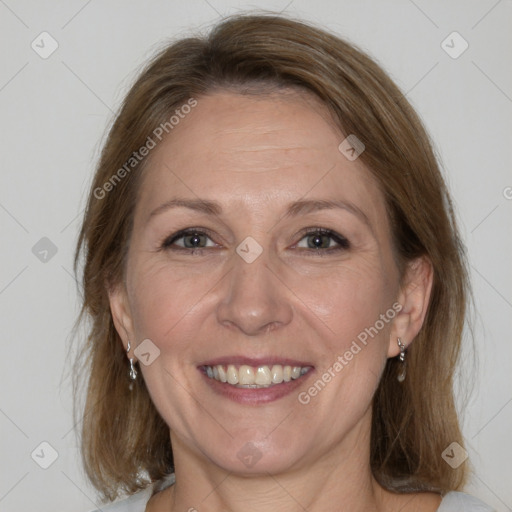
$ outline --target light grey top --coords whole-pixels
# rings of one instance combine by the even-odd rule
[[[490,507],[471,495],[461,492],[452,491],[446,494],[443,498],[437,512],[496,512]],[[103,506],[100,508],[90,512],[144,512],[147,504],[153,492],[152,486],[148,488],[120,501]],[[159,490],[165,489],[174,483],[174,474],[172,474],[159,486]]]

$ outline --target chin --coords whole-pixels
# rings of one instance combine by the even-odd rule
[[[212,461],[225,470],[236,474],[250,476],[277,474],[288,471],[299,463],[306,456],[304,442],[298,443],[299,436],[291,436],[288,432],[284,432],[280,435],[272,435],[272,437],[263,438],[260,430],[254,436],[242,435],[237,436],[225,445],[212,443],[215,447],[214,454],[210,449],[203,452],[209,454]]]

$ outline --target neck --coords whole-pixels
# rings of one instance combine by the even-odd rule
[[[203,512],[211,512],[241,510],[252,512],[268,509],[277,509],[283,512],[294,512],[306,510],[310,512],[347,511],[355,512],[384,510],[388,493],[374,479],[371,472],[369,454],[371,412],[365,420],[357,425],[342,442],[319,455],[313,462],[307,461],[286,472],[271,474],[238,475],[225,470],[205,459],[204,455],[195,453],[171,434],[176,470],[176,484],[170,488],[165,510],[199,510]]]

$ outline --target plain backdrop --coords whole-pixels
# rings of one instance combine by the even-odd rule
[[[462,388],[474,387],[470,400],[460,405],[467,448],[475,471],[467,490],[501,511],[512,510],[512,346],[510,333],[512,328],[512,159],[510,149],[512,141],[512,2],[508,0],[453,1],[399,0],[390,1],[332,0],[297,0],[234,2],[227,0],[152,1],[76,0],[0,0],[0,100],[2,135],[0,205],[1,241],[0,291],[1,329],[0,445],[1,449],[0,508],[4,512],[73,510],[86,512],[100,504],[82,472],[72,411],[70,361],[66,358],[73,324],[78,311],[77,285],[72,272],[72,257],[84,201],[105,132],[121,100],[145,60],[168,40],[205,29],[223,16],[247,9],[282,11],[316,23],[339,34],[369,52],[392,76],[422,117],[434,141],[453,198],[470,261],[475,298],[474,335],[478,366],[464,365]]]

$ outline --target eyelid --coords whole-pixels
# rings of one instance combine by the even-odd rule
[[[209,229],[200,227],[191,227],[189,228],[185,228],[165,237],[159,245],[161,249],[166,249],[171,248],[175,241],[187,236],[189,236],[193,234],[206,235],[210,240],[214,241],[213,238],[212,233]],[[178,250],[182,249],[186,251],[207,249],[202,247],[194,248],[189,248],[178,246]]]
[[[298,243],[305,237],[309,235],[318,234],[329,236],[331,238],[339,245],[339,246],[317,251],[318,253],[323,252],[329,253],[330,251],[339,250],[346,250],[350,249],[352,244],[346,237],[339,233],[331,229],[317,226],[310,226],[302,229],[297,235],[301,237],[297,243]],[[311,248],[308,250],[315,252],[318,250],[316,249]]]
[[[300,230],[297,235],[299,239],[292,247],[297,246],[303,239],[309,235],[319,234],[329,237],[336,242],[337,246],[323,249],[305,248],[301,249],[312,254],[319,254],[327,255],[333,252],[340,251],[345,251],[351,249],[351,242],[345,237],[332,229],[316,226],[309,226]],[[190,227],[179,230],[171,235],[165,237],[159,245],[159,250],[168,250],[192,252],[200,252],[207,249],[212,249],[212,247],[202,247],[190,248],[179,246],[173,246],[176,240],[195,234],[204,235],[217,245],[210,229],[199,227]]]

